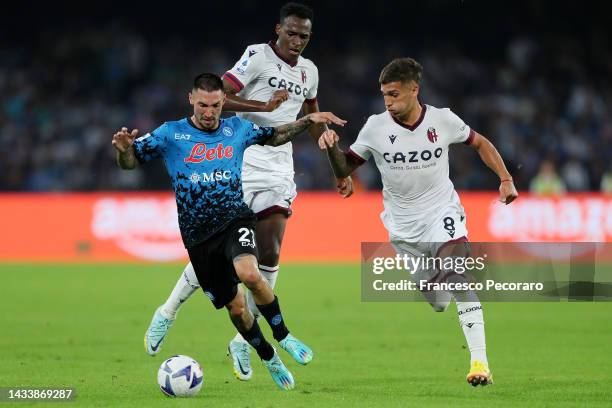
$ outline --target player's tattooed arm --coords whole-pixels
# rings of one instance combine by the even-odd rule
[[[339,178],[344,178],[348,176],[358,167],[364,163],[351,155],[341,150],[338,143],[339,137],[333,130],[329,130],[324,132],[319,139],[319,147],[327,151],[328,159],[336,177]]]
[[[469,145],[472,147],[478,152],[481,159],[487,166],[497,174],[500,179],[500,185],[499,189],[500,195],[499,199],[501,203],[509,204],[517,198],[518,194],[511,175],[507,169],[501,156],[493,144],[484,136],[474,131],[474,137]]]
[[[278,146],[289,142],[297,135],[305,130],[314,124],[324,123],[325,124],[336,124],[342,126],[347,122],[339,118],[331,112],[316,112],[307,115],[294,122],[274,128],[274,134],[267,140],[266,145]]]
[[[137,160],[135,156],[133,144],[135,139],[138,134],[138,130],[136,128],[129,133],[127,128],[123,127],[120,131],[114,134],[112,142],[113,147],[117,150],[117,162],[120,168],[125,169],[132,169],[136,168]]]

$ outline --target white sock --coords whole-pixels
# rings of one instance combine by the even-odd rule
[[[274,289],[278,274],[279,269],[279,265],[274,266],[272,267],[261,265],[259,265],[259,270],[264,278],[267,280],[271,288]]]
[[[175,319],[178,311],[181,306],[200,286],[191,263],[189,263],[183,271],[170,295],[159,312],[167,319]]]
[[[488,362],[486,352],[486,346],[483,314],[481,305],[479,301],[473,302],[475,301],[468,302],[456,301],[457,309],[459,317],[459,321],[464,333],[469,350],[471,354],[471,361],[478,360],[488,365]]]

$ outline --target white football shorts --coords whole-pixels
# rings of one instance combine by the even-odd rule
[[[251,210],[255,213],[258,218],[262,218],[273,213],[280,213],[290,216],[292,212],[291,206],[297,195],[296,186],[292,175],[275,173],[260,169],[250,168],[243,170],[242,176],[244,200]]]

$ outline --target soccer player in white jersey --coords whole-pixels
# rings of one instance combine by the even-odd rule
[[[508,204],[518,197],[512,178],[497,150],[490,141],[472,129],[448,108],[441,109],[420,103],[418,97],[422,66],[412,58],[393,59],[382,71],[379,80],[386,108],[386,112],[370,116],[355,141],[346,152],[339,149],[335,132],[329,129],[319,139],[320,148],[326,149],[336,177],[346,177],[372,156],[382,177],[384,208],[381,218],[396,251],[401,254],[447,257],[469,256],[464,211],[449,175],[448,149],[451,144],[463,143],[475,149],[485,164],[500,177],[500,200]],[[454,296],[460,321],[471,355],[471,362],[467,380],[472,385],[487,385],[493,381],[488,365],[482,307],[475,292],[423,292],[435,311],[445,311]],[[418,280],[426,279],[432,282],[461,282],[465,277],[452,271],[420,270],[414,278]]]
[[[318,112],[317,92],[319,77],[317,68],[313,62],[300,56],[310,40],[313,16],[312,10],[303,4],[289,3],[280,9],[280,20],[275,29],[278,37],[276,41],[248,46],[233,68],[227,71],[223,77],[224,87],[227,97],[223,110],[240,112],[238,115],[261,126],[276,126],[294,122],[300,111],[305,114]],[[245,202],[257,216],[257,243],[259,254],[259,270],[273,289],[279,270],[279,255],[287,220],[291,213],[290,205],[296,197],[296,188],[293,178],[294,174],[291,143],[276,147],[253,146],[246,150],[243,167],[243,186]],[[145,336],[145,349],[150,356],[157,354],[180,306],[200,287],[190,262],[183,272],[166,302],[156,310]],[[238,334],[230,341],[229,352],[233,360],[234,374],[239,380],[249,380],[252,375],[248,343]],[[348,198],[352,193],[352,183],[350,177],[337,179],[337,186],[340,194]],[[312,125],[309,131],[315,141],[327,129],[326,125]],[[247,295],[247,301],[252,312],[259,315],[250,291]]]

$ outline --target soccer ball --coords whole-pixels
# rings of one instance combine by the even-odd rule
[[[157,380],[161,391],[168,396],[179,397],[189,397],[194,396],[201,390],[203,383],[203,371],[199,363],[187,356],[181,355],[176,355],[163,362],[158,372]]]

